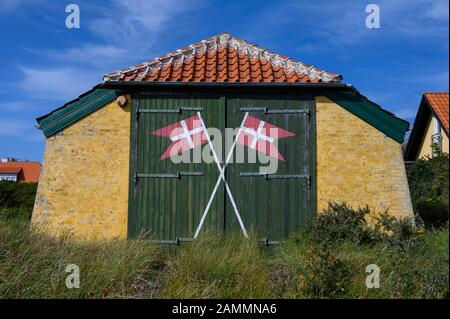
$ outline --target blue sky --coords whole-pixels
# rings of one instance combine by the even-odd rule
[[[51,0],[1,0],[0,5],[0,37],[2,45],[0,52],[0,155],[41,161],[44,149],[44,136],[35,126],[35,118],[46,113],[83,93],[102,80],[102,74],[136,64],[226,31],[237,37],[301,61],[344,76],[344,82],[353,84],[364,94],[387,109],[412,123],[422,94],[426,91],[448,91],[449,81],[448,57],[449,51],[448,28],[448,0],[399,0],[369,1],[357,0],[334,1],[322,0],[263,1],[149,0],[73,1]],[[381,29],[369,29],[365,28],[366,6],[371,3],[379,4],[381,12]],[[67,29],[65,7],[71,3],[78,4],[81,12],[81,29]]]

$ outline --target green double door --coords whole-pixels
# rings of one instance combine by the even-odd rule
[[[131,124],[130,188],[129,201],[129,237],[145,236],[149,239],[164,243],[173,243],[184,240],[191,240],[197,232],[201,233],[207,229],[222,232],[243,232],[242,225],[249,234],[252,230],[269,243],[288,237],[290,233],[298,231],[314,213],[315,206],[314,153],[314,100],[305,94],[224,93],[220,94],[186,93],[153,93],[143,93],[134,97]],[[284,160],[279,160],[253,148],[239,144],[233,149],[231,160],[224,171],[224,177],[228,185],[228,191],[220,173],[235,137],[232,132],[236,133],[246,115],[256,121],[262,121],[290,132],[292,136],[273,141]],[[200,114],[212,143],[205,142],[178,155],[161,159],[166,150],[174,143],[169,136],[163,136],[156,131]],[[219,159],[219,166],[215,160],[210,144]]]

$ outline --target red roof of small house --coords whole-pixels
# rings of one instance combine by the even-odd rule
[[[285,56],[271,52],[259,46],[237,38],[227,33],[223,33],[218,35],[141,64],[104,75],[104,81],[136,81],[171,82],[339,82],[343,79],[340,75],[327,72],[310,65],[305,64]]]
[[[447,133],[449,132],[449,92],[431,92],[429,93],[425,93],[424,95],[428,102],[430,106],[433,110],[436,115]]]
[[[6,170],[18,170],[17,173],[21,173],[18,177],[18,181],[25,182],[38,182],[41,169],[41,164],[38,162],[17,162],[9,161],[0,163],[0,172],[7,173]],[[10,172],[13,173],[15,172]]]

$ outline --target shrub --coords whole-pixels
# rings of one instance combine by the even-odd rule
[[[435,199],[420,198],[415,201],[415,209],[416,213],[420,216],[424,223],[427,228],[436,227],[442,227],[448,222],[449,218],[449,208],[448,203],[444,200],[439,198]]]
[[[330,247],[320,246],[309,246],[307,249],[307,255],[308,257],[305,264],[300,268],[300,272],[297,276],[300,293],[308,297],[319,298],[334,298],[344,296],[347,292],[350,275],[349,269],[347,265],[333,254]]]
[[[330,245],[346,242],[351,242],[359,245],[370,244],[385,241],[393,243],[397,241],[403,242],[409,240],[416,235],[418,229],[410,219],[406,218],[398,218],[389,216],[387,212],[379,213],[372,212],[368,206],[353,209],[345,203],[336,203],[330,202],[327,209],[318,214],[318,217],[310,222],[305,228],[303,236],[307,238],[314,243]],[[367,223],[371,217],[371,224]]]
[[[433,156],[417,160],[408,170],[408,179],[412,202],[414,210],[421,218],[427,227],[433,227],[445,225],[449,218],[449,155],[434,147],[433,150]]]
[[[0,218],[12,220],[12,219],[29,220],[31,219],[32,211],[28,209],[20,208],[0,208]]]
[[[31,212],[33,208],[37,187],[37,183],[20,183],[8,181],[0,181],[0,207],[5,208],[16,208],[25,209]]]
[[[387,243],[393,246],[397,246],[404,250],[408,249],[417,242],[423,232],[422,222],[419,217],[414,224],[413,219],[402,217],[396,217],[388,215],[386,212],[374,217],[375,221],[373,231],[375,235],[373,236],[376,238],[382,243]]]
[[[327,209],[318,214],[317,218],[309,223],[305,230],[306,234],[312,241],[317,243],[320,242],[337,243],[345,241],[351,241],[357,243],[365,243],[371,241],[371,229],[367,227],[366,217],[370,212],[368,206],[354,210],[345,203],[334,203],[330,202]]]

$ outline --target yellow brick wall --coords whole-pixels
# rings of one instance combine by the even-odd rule
[[[368,204],[371,209],[382,212],[388,209],[391,215],[413,217],[411,201],[403,159],[401,145],[367,123],[325,97],[317,97],[316,101],[317,109],[317,204],[319,212],[326,207],[329,201],[341,202],[345,201],[355,208]]]
[[[101,108],[83,119],[64,129],[63,134],[50,137],[46,140],[45,154],[32,219],[32,223],[51,235],[56,235],[69,231],[77,238],[86,240],[99,239],[126,238],[127,234],[128,201],[129,159],[130,133],[130,104],[122,108],[114,101]]]

